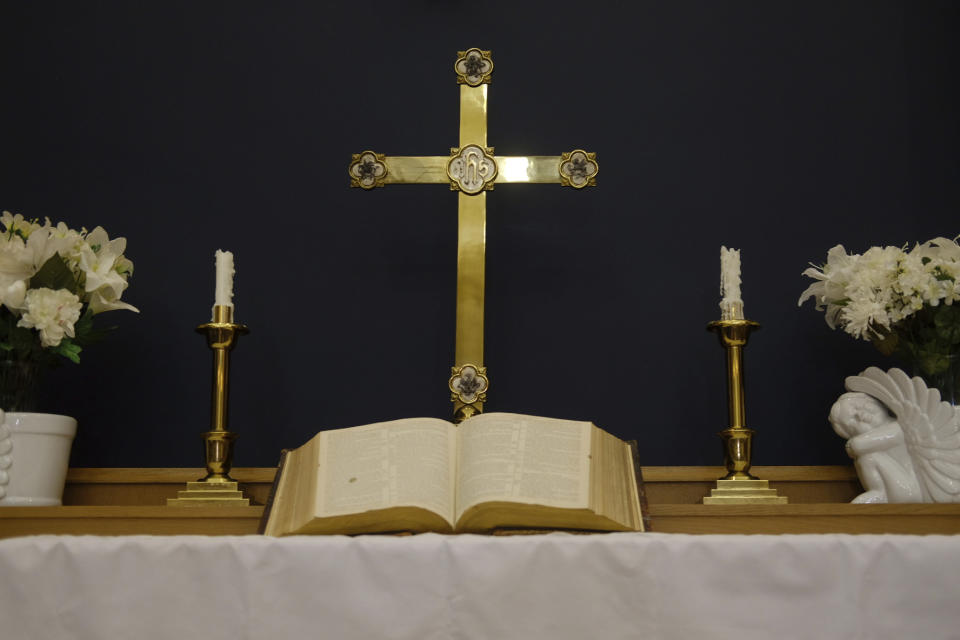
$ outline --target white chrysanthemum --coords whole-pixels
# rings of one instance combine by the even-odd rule
[[[884,305],[875,299],[867,298],[853,300],[843,308],[841,316],[843,326],[846,332],[857,338],[869,339],[875,334],[878,327],[889,328],[889,319]]]
[[[960,278],[960,247],[956,242],[943,238],[937,238],[918,245],[910,252],[900,279],[906,293],[921,298],[924,304],[936,306],[942,302],[949,305],[960,299],[960,287],[957,282]]]
[[[849,304],[860,304],[871,308],[870,316],[881,322],[885,326],[890,323],[885,311],[894,306],[894,287],[896,283],[902,251],[894,247],[873,247],[859,258],[846,286],[844,298],[851,300]],[[881,315],[880,309],[885,310]]]
[[[18,326],[39,330],[42,347],[54,347],[59,345],[65,336],[74,337],[74,326],[80,317],[82,305],[78,296],[65,289],[54,290],[46,288],[28,290],[25,297],[25,312],[18,322]]]
[[[900,248],[889,246],[887,247],[873,247],[863,254],[857,262],[855,275],[858,285],[868,286],[875,290],[890,288],[896,281],[900,263],[906,254]]]
[[[937,238],[914,247],[909,253],[898,247],[872,247],[862,255],[848,255],[841,244],[829,250],[827,264],[820,268],[806,269],[802,274],[817,280],[801,295],[800,304],[810,297],[815,297],[817,309],[825,309],[825,318],[831,329],[839,326],[855,337],[869,339],[875,337],[880,329],[890,329],[897,323],[927,306],[950,305],[960,300],[960,244],[944,238]]]
[[[922,256],[917,253],[913,252],[905,256],[901,264],[901,270],[898,276],[897,288],[906,301],[910,302],[911,306],[917,304],[921,306],[924,299],[929,299],[932,294],[931,279],[930,275],[922,260]]]

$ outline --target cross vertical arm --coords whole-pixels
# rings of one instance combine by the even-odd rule
[[[460,188],[458,195],[458,242],[455,364],[452,369],[449,384],[454,405],[454,420],[458,422],[482,411],[488,381],[483,361],[486,221],[486,183],[481,191],[471,194]],[[468,148],[478,148],[492,155],[493,149],[487,149],[487,122],[488,86],[481,76],[481,81],[477,86],[465,81],[460,83],[460,116],[459,149],[451,149],[452,155]],[[468,52],[460,52],[461,57]]]
[[[465,366],[476,368],[476,374],[466,373],[470,377],[485,373],[483,362],[486,220],[486,193],[481,193],[473,196],[459,193],[456,324],[455,365],[452,372],[453,376],[463,375]],[[459,394],[453,388],[455,412],[464,411],[471,415],[482,411],[481,407],[465,408],[483,401],[463,402],[478,394],[471,393]],[[482,384],[484,393],[486,389],[486,382],[482,380],[476,384]]]

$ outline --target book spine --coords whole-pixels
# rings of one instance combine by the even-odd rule
[[[281,455],[272,485],[267,498],[262,516],[259,525],[257,533],[261,535],[265,534],[266,529],[272,509],[280,481],[290,449],[283,449]]]

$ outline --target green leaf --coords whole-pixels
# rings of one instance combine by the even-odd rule
[[[960,308],[953,306],[942,306],[936,314],[934,320],[937,336],[942,340],[948,344],[955,344],[960,343]]]
[[[93,332],[93,314],[88,307],[81,316],[74,326],[75,336],[77,340],[84,340],[89,334]]]
[[[96,328],[94,324],[94,314],[88,307],[83,314],[74,327],[75,335],[73,341],[82,345],[89,345],[100,341],[108,335],[109,331],[117,327]]]
[[[950,358],[946,355],[941,353],[937,353],[921,350],[919,354],[918,363],[923,374],[927,376],[933,376],[942,373],[948,369],[950,365]]]
[[[57,347],[52,350],[77,364],[80,362],[79,354],[82,350],[82,347],[75,343],[69,338],[64,338]]]
[[[960,307],[951,304],[951,305],[944,304],[937,307],[938,310],[936,314],[935,323],[955,323],[960,320]]]
[[[78,284],[76,279],[71,271],[63,259],[58,253],[49,258],[34,276],[30,279],[30,288],[66,289],[72,293],[78,294]]]

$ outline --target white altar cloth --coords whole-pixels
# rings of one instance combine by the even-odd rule
[[[186,638],[201,640],[272,638],[443,638],[656,639],[915,638],[925,640],[960,637],[960,536],[793,535],[771,536],[698,536],[650,533],[593,535],[558,534],[504,537],[426,535],[338,537],[39,536],[0,540],[0,637],[5,640],[61,638],[119,639]]]

